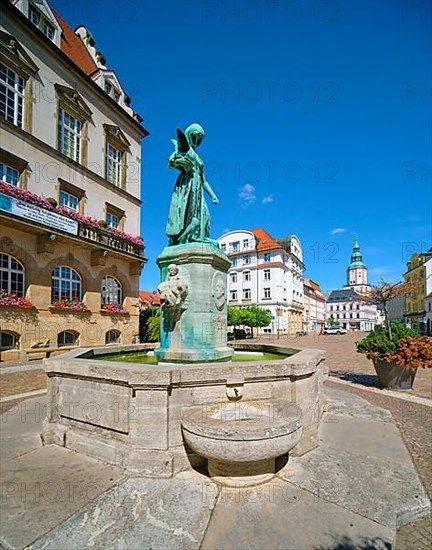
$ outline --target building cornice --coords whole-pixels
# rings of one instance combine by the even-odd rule
[[[138,132],[141,138],[147,137],[150,133],[146,129],[122,108],[114,99],[107,95],[101,87],[97,84],[68,57],[62,50],[43,34],[43,32],[32,24],[23,13],[11,3],[7,1],[1,3],[2,9],[6,9],[17,22],[21,23],[27,32],[31,32],[31,40],[35,40],[46,48],[60,61],[65,64],[68,70],[74,72],[90,86],[97,94],[101,100],[118,114],[132,127]]]
[[[142,201],[138,198],[119,187],[115,186],[97,174],[81,164],[68,157],[56,149],[28,132],[0,118],[0,129],[3,129],[12,133],[16,136],[26,140],[48,154],[56,158],[61,162],[68,165],[84,175],[108,189],[132,202],[138,206],[142,205]]]

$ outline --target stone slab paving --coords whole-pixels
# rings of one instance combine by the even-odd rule
[[[393,530],[324,500],[280,479],[263,486],[255,488],[223,489],[220,495],[201,548],[205,550],[274,550],[325,550],[336,549],[345,550],[366,548],[379,550],[390,549],[394,536]]]
[[[195,472],[186,472],[178,475],[173,479],[134,478],[109,491],[104,495],[78,512],[60,526],[34,544],[32,550],[41,549],[68,550],[72,548],[113,549],[187,549],[194,550],[199,548],[211,516],[217,491],[216,485]]]
[[[1,470],[1,489],[0,510],[2,521],[1,543],[7,548],[23,548],[41,537],[81,508],[115,485],[124,478],[124,473],[120,468],[106,464],[63,448],[51,445],[37,449],[22,456],[3,462]]]
[[[36,390],[46,389],[47,385],[47,377],[45,371],[41,369],[31,370],[12,372],[6,372],[1,374],[0,381],[0,397],[2,398]]]
[[[328,406],[320,432],[321,447],[301,457],[291,459],[286,468],[270,483],[252,488],[220,488],[208,478],[196,472],[183,473],[172,479],[125,478],[122,470],[62,448],[51,446],[38,448],[2,463],[2,515],[4,522],[2,543],[5,548],[71,549],[78,548],[149,549],[153,550],[215,548],[310,550],[364,550],[393,548],[396,525],[425,516],[429,504],[389,411],[368,402],[358,396],[327,383]],[[2,435],[7,441],[16,429],[16,437],[38,433],[43,414],[37,416],[38,402],[43,412],[44,399],[40,398],[29,400],[25,407],[8,409],[8,419]],[[416,538],[416,545],[428,537],[428,527],[419,521],[411,530],[400,532],[397,550],[416,549],[405,545]],[[29,410],[37,413],[29,416]]]

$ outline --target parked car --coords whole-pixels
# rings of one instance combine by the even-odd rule
[[[236,329],[232,332],[228,332],[227,335],[228,340],[253,338],[252,337],[252,333],[250,329]]]
[[[325,334],[347,334],[347,330],[344,328],[340,326],[325,326],[323,332]]]

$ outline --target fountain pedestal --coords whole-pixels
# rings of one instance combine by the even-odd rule
[[[226,283],[230,260],[218,247],[210,243],[187,243],[185,244],[165,247],[157,259],[161,272],[162,283],[159,287],[162,302],[161,315],[161,347],[155,351],[158,362],[200,362],[229,360],[234,352],[227,346],[226,297]]]

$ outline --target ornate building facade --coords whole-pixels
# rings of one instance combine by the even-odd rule
[[[0,37],[0,128],[2,135],[0,154],[0,191],[1,349],[10,351],[44,347],[101,345],[114,342],[129,343],[135,340],[138,333],[138,279],[145,261],[143,244],[140,234],[140,175],[141,141],[148,133],[142,125],[142,118],[130,107],[130,100],[113,71],[107,69],[105,57],[96,50],[94,39],[83,25],[74,32],[45,0],[15,0],[1,4]]]
[[[331,318],[338,322],[345,329],[350,330],[371,331],[379,321],[377,306],[366,301],[364,296],[370,288],[367,283],[367,268],[363,261],[357,238],[354,244],[350,263],[347,269],[347,284],[340,289],[331,291],[327,299],[327,321]]]
[[[245,230],[230,231],[221,236],[218,240],[218,244],[231,260],[231,266],[228,273],[228,305],[237,306],[257,305],[271,311],[272,320],[268,327],[260,328],[258,332],[266,334],[288,334],[293,335],[303,331],[303,275],[304,267],[300,240],[295,235],[282,239],[273,239],[264,229],[256,229],[251,231]]]

